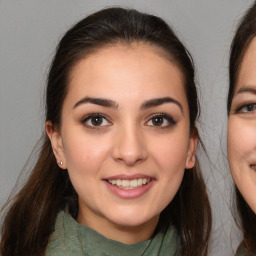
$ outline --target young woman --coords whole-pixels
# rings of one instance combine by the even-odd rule
[[[256,62],[256,3],[254,3],[244,16],[239,26],[232,42],[230,60],[230,68],[229,72],[230,80],[227,109],[229,117],[228,122],[228,158],[231,172],[236,185],[236,198],[238,211],[241,218],[241,226],[243,233],[243,239],[236,255],[256,255],[256,74],[255,70]]]
[[[196,124],[199,108],[196,87],[194,81],[194,69],[191,56],[167,24],[160,18],[133,10],[118,8],[109,8],[90,15],[71,28],[64,36],[60,42],[50,69],[46,94],[46,132],[43,136],[43,143],[40,156],[27,182],[18,194],[11,202],[3,223],[2,232],[1,251],[3,255],[134,255],[207,255],[209,238],[211,227],[211,213],[205,186],[196,157],[198,135]]]

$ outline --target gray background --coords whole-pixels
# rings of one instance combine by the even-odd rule
[[[161,16],[174,28],[193,56],[198,74],[197,78],[200,90],[200,97],[202,109],[201,121],[199,125],[201,136],[207,149],[210,160],[199,150],[198,154],[201,159],[203,172],[206,180],[211,200],[214,218],[211,251],[212,256],[232,255],[240,239],[240,233],[234,223],[232,216],[232,183],[226,162],[226,100],[228,80],[228,59],[230,42],[239,19],[253,0],[216,0],[212,1],[202,0],[129,0],[111,0],[107,1],[79,0],[53,0],[49,1],[29,0],[0,0],[0,207],[4,203],[13,187],[20,172],[43,129],[43,95],[46,75],[56,44],[66,30],[74,23],[88,14],[106,6],[118,5],[135,8]]]

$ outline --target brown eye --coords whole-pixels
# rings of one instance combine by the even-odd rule
[[[99,113],[94,113],[96,114],[91,114],[85,117],[81,122],[83,125],[89,128],[98,128],[111,125],[111,124],[105,116]]]
[[[162,113],[154,115],[146,122],[146,125],[155,127],[159,127],[163,128],[170,127],[176,125],[177,121],[175,120],[169,115]]]
[[[92,125],[95,126],[100,126],[103,122],[103,118],[101,117],[92,117],[91,120]]]
[[[152,124],[155,126],[161,126],[163,123],[164,122],[163,117],[158,117],[160,116],[152,118]]]

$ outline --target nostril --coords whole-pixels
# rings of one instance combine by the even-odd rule
[[[126,163],[126,164],[130,166],[138,163],[146,159],[147,154],[145,149],[139,148],[131,150],[131,147],[130,149],[126,148],[119,148],[121,147],[114,149],[113,156],[113,158],[117,161],[122,161]]]

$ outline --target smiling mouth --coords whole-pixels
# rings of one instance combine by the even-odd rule
[[[135,189],[143,186],[147,184],[152,180],[150,179],[144,178],[141,178],[137,179],[128,180],[124,179],[115,179],[107,180],[108,182],[109,183],[122,189]]]

